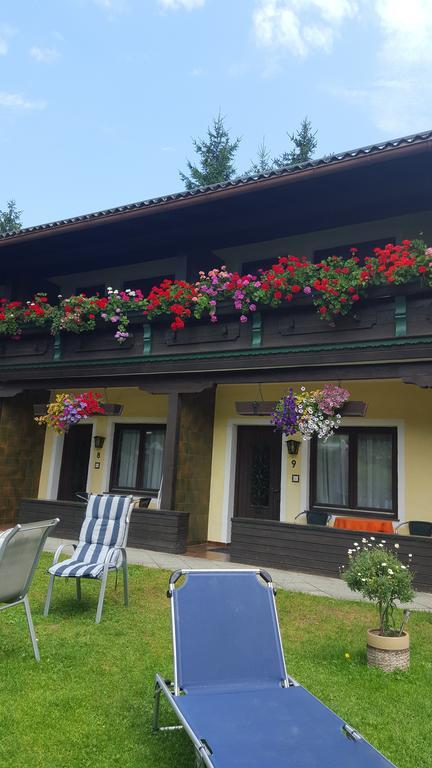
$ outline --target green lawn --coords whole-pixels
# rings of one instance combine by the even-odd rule
[[[154,674],[157,670],[165,676],[171,676],[171,655],[169,602],[166,597],[167,573],[135,566],[130,567],[130,608],[123,608],[121,587],[114,593],[114,577],[109,586],[101,625],[94,625],[98,584],[84,582],[82,603],[79,607],[74,599],[74,583],[56,581],[50,617],[44,619],[40,613],[47,585],[45,568],[49,560],[45,555],[30,594],[42,659],[39,665],[33,660],[22,608],[0,613],[0,765],[4,768],[111,768],[116,765],[131,768],[191,768],[194,756],[186,735],[176,732],[151,736],[151,717]],[[374,624],[373,611],[366,605],[279,591],[277,598],[283,640],[289,672],[358,730],[400,768],[417,768],[431,766],[432,742],[432,614],[414,614],[411,619],[412,663],[410,672],[388,675],[365,667],[365,629]],[[171,715],[164,711],[166,723]]]

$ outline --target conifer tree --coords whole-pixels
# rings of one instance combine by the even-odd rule
[[[255,161],[251,161],[252,163],[251,167],[248,173],[253,174],[257,174],[264,173],[271,170],[274,166],[271,157],[271,152],[267,147],[265,143],[265,137],[263,137],[262,141],[258,148],[257,152],[257,156]]]
[[[0,233],[5,233],[20,230],[22,227],[21,217],[22,211],[18,210],[15,200],[9,200],[6,205],[6,209],[4,211],[0,209]]]
[[[207,136],[203,139],[193,139],[193,146],[198,157],[196,165],[187,159],[188,173],[179,172],[186,189],[191,190],[197,187],[209,185],[220,182],[228,181],[235,176],[236,172],[234,161],[241,139],[237,138],[232,140],[224,122],[224,117],[219,113],[207,130]]]
[[[293,145],[291,149],[284,152],[278,157],[274,158],[273,163],[275,168],[282,168],[291,165],[304,162],[312,158],[317,146],[317,131],[313,131],[311,122],[306,116],[302,121],[299,129],[295,132],[291,134],[287,133],[288,136]]]

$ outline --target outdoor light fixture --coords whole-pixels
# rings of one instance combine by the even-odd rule
[[[300,447],[300,441],[294,440],[295,439],[290,439],[286,441],[286,442],[288,453],[291,455],[297,455]]]
[[[103,436],[95,435],[93,439],[94,439],[94,444],[96,449],[102,449],[105,441],[105,437]]]

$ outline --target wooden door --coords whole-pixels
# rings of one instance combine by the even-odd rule
[[[281,446],[281,437],[272,427],[262,426],[238,426],[234,516],[280,520]]]
[[[72,426],[66,434],[64,440],[58,492],[58,499],[65,500],[77,500],[76,492],[86,492],[89,462],[90,458],[92,431],[92,425],[87,424]]]

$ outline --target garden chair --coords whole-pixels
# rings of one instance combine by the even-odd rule
[[[271,578],[264,570],[218,570],[178,570],[170,576],[168,595],[171,601],[174,663],[173,684],[156,674],[153,731],[164,730],[159,724],[160,697],[163,693],[181,725],[165,727],[169,730],[183,727],[193,743],[199,763],[210,768],[366,768],[391,768],[392,764],[378,752],[357,732],[286,673]],[[183,575],[185,582],[177,584]]]
[[[412,520],[407,522],[403,522],[396,526],[395,531],[396,532],[404,526],[408,526],[409,534],[412,535],[430,537],[432,536],[432,523],[427,521],[418,521]]]
[[[59,546],[54,556],[53,564],[48,570],[50,578],[44,609],[44,616],[48,616],[55,577],[76,579],[76,591],[78,602],[81,598],[81,579],[99,579],[101,583],[95,622],[100,624],[108,575],[110,571],[115,571],[117,575],[119,569],[123,569],[124,603],[128,606],[128,578],[126,546],[131,512],[134,501],[132,496],[123,496],[104,494],[89,494],[84,520],[79,536],[78,544],[64,544]],[[72,557],[65,560],[58,560],[65,546],[72,546],[74,550]]]
[[[302,512],[295,516],[295,520],[302,516],[306,516],[306,520],[308,525],[313,525],[328,526],[333,516],[329,513],[322,511],[311,511],[307,510]]]
[[[0,535],[0,611],[23,604],[25,611],[34,654],[36,661],[40,662],[40,656],[29,604],[28,593],[46,538],[59,521],[59,518],[33,523],[19,524]]]

